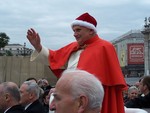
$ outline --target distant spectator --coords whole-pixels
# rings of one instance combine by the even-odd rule
[[[135,86],[131,86],[130,88],[129,86],[128,93],[128,97],[129,99],[133,99],[137,97],[138,97],[139,91],[137,87]]]
[[[21,95],[21,99],[20,103],[25,107],[25,112],[28,113],[45,113],[43,105],[40,103],[39,98],[39,85],[38,87],[37,83],[30,81],[26,81],[21,85],[20,90]]]
[[[47,86],[49,86],[48,80],[44,78],[40,79],[37,81],[37,83],[39,86],[40,87],[44,90],[45,90]]]
[[[3,82],[5,83],[1,83],[0,86],[0,113],[24,113],[24,108],[19,104],[20,98],[20,94],[19,89],[17,85],[18,84],[16,84],[12,82]]]
[[[49,111],[49,97],[50,99],[49,91],[51,90],[45,90],[45,92],[44,92],[42,100],[44,108],[45,108],[46,113],[50,112]]]
[[[42,97],[44,93],[44,91],[40,86],[39,89],[39,101],[42,102]],[[29,77],[31,78],[26,79],[26,81],[29,81],[37,83],[37,79],[33,77]]]
[[[128,88],[127,98],[124,100],[125,103],[130,100],[138,97],[139,93],[139,89],[135,86],[132,86]]]
[[[150,76],[144,76],[144,77],[140,82],[139,88],[141,92],[144,96],[141,96],[137,98],[131,100],[126,103],[125,106],[129,108],[150,108]]]
[[[33,77],[29,77],[31,78],[27,78],[26,81],[32,81],[37,83],[37,79]]]
[[[44,91],[44,94],[42,96],[42,103],[44,107],[46,112],[49,113],[49,104],[50,106],[49,102],[50,104],[50,99],[52,91],[54,88],[55,87],[53,87],[49,85],[49,87],[48,85]],[[52,112],[52,111],[51,110],[51,112]]]

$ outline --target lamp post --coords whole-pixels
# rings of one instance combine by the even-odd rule
[[[150,73],[150,17],[147,18],[146,16],[144,21],[145,21],[144,29],[141,31],[144,35],[144,57],[145,55],[144,60],[145,74],[145,75],[149,75]]]
[[[25,51],[26,45],[26,43],[24,43],[24,51],[23,56],[27,55],[26,54],[25,52],[27,51]]]

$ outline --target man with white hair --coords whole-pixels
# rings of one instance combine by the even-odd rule
[[[95,76],[85,71],[79,70],[65,70],[62,75],[56,84],[55,89],[53,93],[54,99],[51,104],[49,108],[55,110],[55,112],[60,113],[99,113],[101,109],[104,95],[104,91],[101,83]]]
[[[45,113],[44,107],[43,106],[40,102],[39,99],[39,86],[37,85],[38,84],[32,81],[26,81],[21,85],[20,90],[21,98],[20,102],[25,108],[25,112],[28,113]]]

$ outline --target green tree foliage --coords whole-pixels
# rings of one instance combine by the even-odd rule
[[[7,33],[0,32],[0,49],[4,47],[8,44],[10,38],[5,34]]]
[[[12,56],[14,55],[10,52],[12,51],[6,51],[5,55],[8,56]]]

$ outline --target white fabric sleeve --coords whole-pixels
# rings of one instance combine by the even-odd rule
[[[34,53],[31,54],[30,61],[36,61],[44,64],[49,66],[50,65],[48,60],[49,52],[48,48],[47,48],[43,46],[42,45],[42,50],[38,53],[36,50],[32,52]]]

